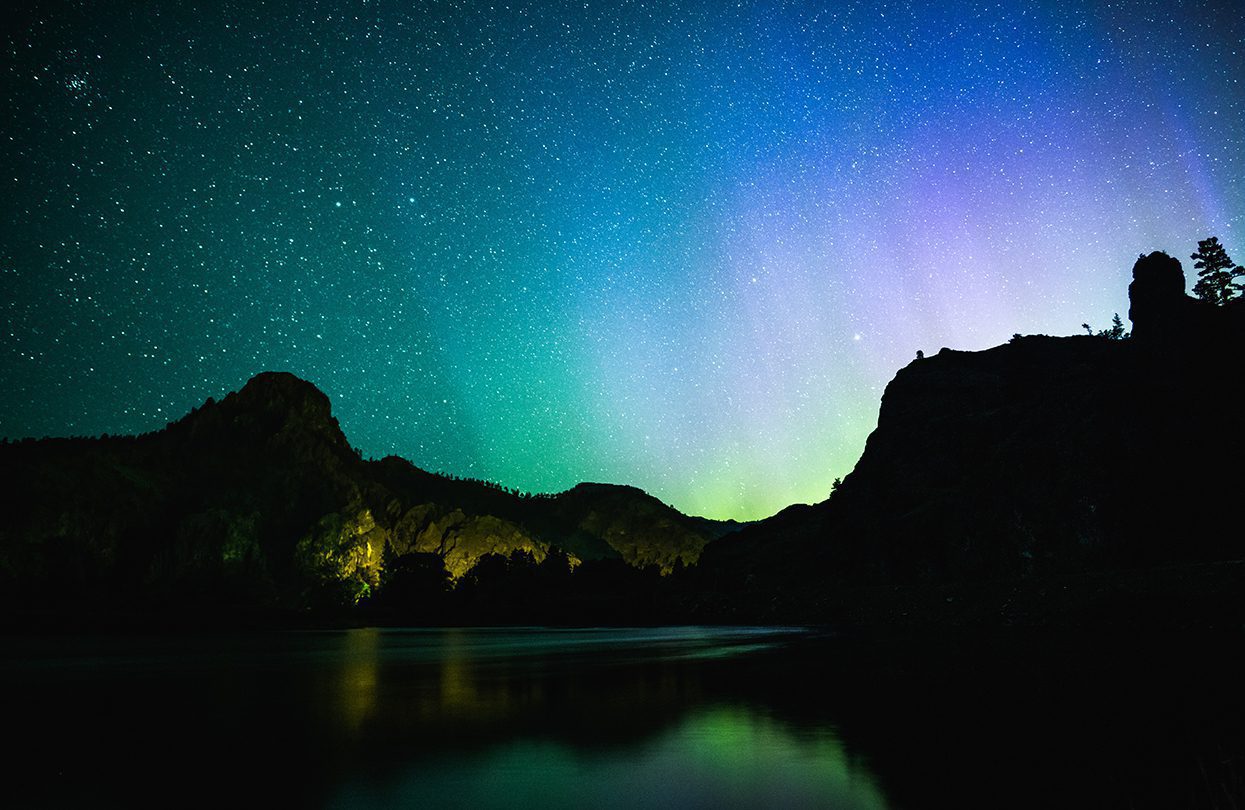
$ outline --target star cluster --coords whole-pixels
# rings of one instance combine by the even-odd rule
[[[1017,333],[1068,334],[1126,311],[1127,274],[1137,253],[1163,248],[1183,257],[1211,233],[1245,260],[1245,22],[1234,4],[1163,2],[962,3],[637,1],[77,3],[26,4],[10,15],[1,52],[0,433],[9,437],[150,431],[267,368],[294,371],[329,393],[347,436],[369,457],[397,453],[424,467],[543,492],[590,480],[636,484],[687,512],[756,519],[795,501],[820,500],[858,458],[887,380],[919,350],[987,348]]]

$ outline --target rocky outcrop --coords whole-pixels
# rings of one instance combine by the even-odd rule
[[[1129,287],[1130,307],[1129,316],[1133,323],[1132,336],[1148,350],[1174,360],[1197,363],[1220,360],[1225,351],[1234,355],[1233,346],[1239,347],[1241,339],[1245,337],[1245,299],[1237,299],[1221,307],[1185,295],[1186,278],[1180,262],[1162,251],[1139,257],[1133,268],[1133,280]]]
[[[1186,279],[1180,261],[1165,253],[1156,251],[1139,257],[1133,268],[1133,280],[1129,287],[1130,310],[1128,314],[1132,324],[1132,336],[1143,341],[1161,342],[1179,340],[1189,327],[1197,302],[1185,295]]]
[[[884,392],[878,422],[855,469],[825,503],[786,511],[706,549],[705,574],[723,587],[778,594],[795,587],[823,593],[868,585],[890,588],[921,584],[1018,580],[1245,557],[1234,507],[1245,487],[1242,432],[1231,415],[1245,385],[1238,356],[1245,312],[1237,306],[1213,307],[1186,297],[1180,263],[1162,253],[1139,258],[1130,290],[1134,338],[1029,336],[980,353],[945,350],[901,368]]]
[[[507,556],[517,551],[527,553],[537,562],[543,561],[550,550],[550,544],[534,537],[520,526],[492,515],[468,515],[461,509],[446,510],[433,504],[422,504],[409,510],[398,524],[394,545],[395,552],[400,555],[413,552],[434,553],[441,557],[451,579],[457,580],[473,568],[481,558],[491,554]]]
[[[555,498],[557,513],[580,534],[601,539],[627,563],[638,568],[656,567],[664,574],[670,574],[677,568],[696,564],[711,537],[699,530],[699,526],[657,499],[633,487],[592,484],[581,484]]]

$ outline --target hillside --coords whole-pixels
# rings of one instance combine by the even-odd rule
[[[980,352],[943,351],[903,367],[884,391],[878,423],[856,468],[825,503],[789,509],[738,533],[706,552],[704,577],[718,589],[751,592],[750,605],[761,610],[776,598],[809,615],[841,615],[861,609],[850,599],[903,613],[909,596],[925,592],[951,604],[960,589],[996,588],[1001,610],[1017,583],[1055,583],[1062,590],[1073,577],[1096,577],[1094,588],[1104,588],[1102,575],[1120,571],[1211,563],[1245,558],[1237,513],[1245,478],[1241,462],[1245,441],[1233,415],[1244,383],[1239,355],[1245,333],[1245,308],[1238,302],[1219,308],[1187,297],[1180,262],[1159,252],[1138,259],[1130,291],[1132,338],[1017,336],[1010,343]]]
[[[435,555],[450,580],[462,579],[484,556],[523,553],[539,563],[555,549],[566,553],[571,566],[586,560],[617,560],[638,568],[654,567],[665,573],[696,562],[706,544],[731,525],[687,517],[636,488],[587,483],[555,496],[522,496],[482,482],[453,479],[423,471],[401,458],[365,462],[344,437],[325,395],[312,384],[286,373],[263,373],[217,403],[212,400],[164,430],[137,437],[30,440],[0,445],[0,487],[6,496],[0,534],[0,587],[12,603],[24,606],[67,602],[145,607],[170,604],[258,605],[288,607],[353,602],[376,591],[387,567],[411,555]]]

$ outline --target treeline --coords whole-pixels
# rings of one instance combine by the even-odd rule
[[[348,613],[352,618],[378,624],[428,626],[497,624],[585,625],[666,623],[687,618],[691,611],[686,601],[685,572],[681,570],[670,576],[662,576],[657,566],[637,569],[616,558],[579,561],[554,548],[540,563],[528,552],[485,556],[457,582],[451,581],[439,556],[432,553],[411,553],[387,560],[379,587],[351,609],[343,605],[338,594],[326,591],[316,605],[321,611]]]
[[[493,481],[471,477],[460,476],[453,473],[442,471],[436,471],[431,474],[452,482],[464,483],[481,487],[519,498],[523,500],[551,500],[557,497],[557,493],[537,493],[521,490],[516,487],[509,487]]]

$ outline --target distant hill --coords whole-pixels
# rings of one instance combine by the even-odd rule
[[[70,602],[129,605],[138,611],[151,604],[208,604],[301,607],[326,598],[349,602],[376,591],[388,565],[410,555],[436,554],[450,579],[462,578],[486,555],[524,552],[537,563],[559,548],[573,565],[585,560],[619,560],[638,568],[653,567],[665,573],[696,562],[705,546],[735,525],[687,517],[637,488],[587,483],[555,496],[523,496],[486,483],[435,475],[396,457],[367,462],[348,444],[322,391],[289,373],[261,373],[219,402],[211,400],[164,430],[137,437],[27,440],[0,445],[0,489],[5,495],[0,533],[0,591],[17,605]]]

